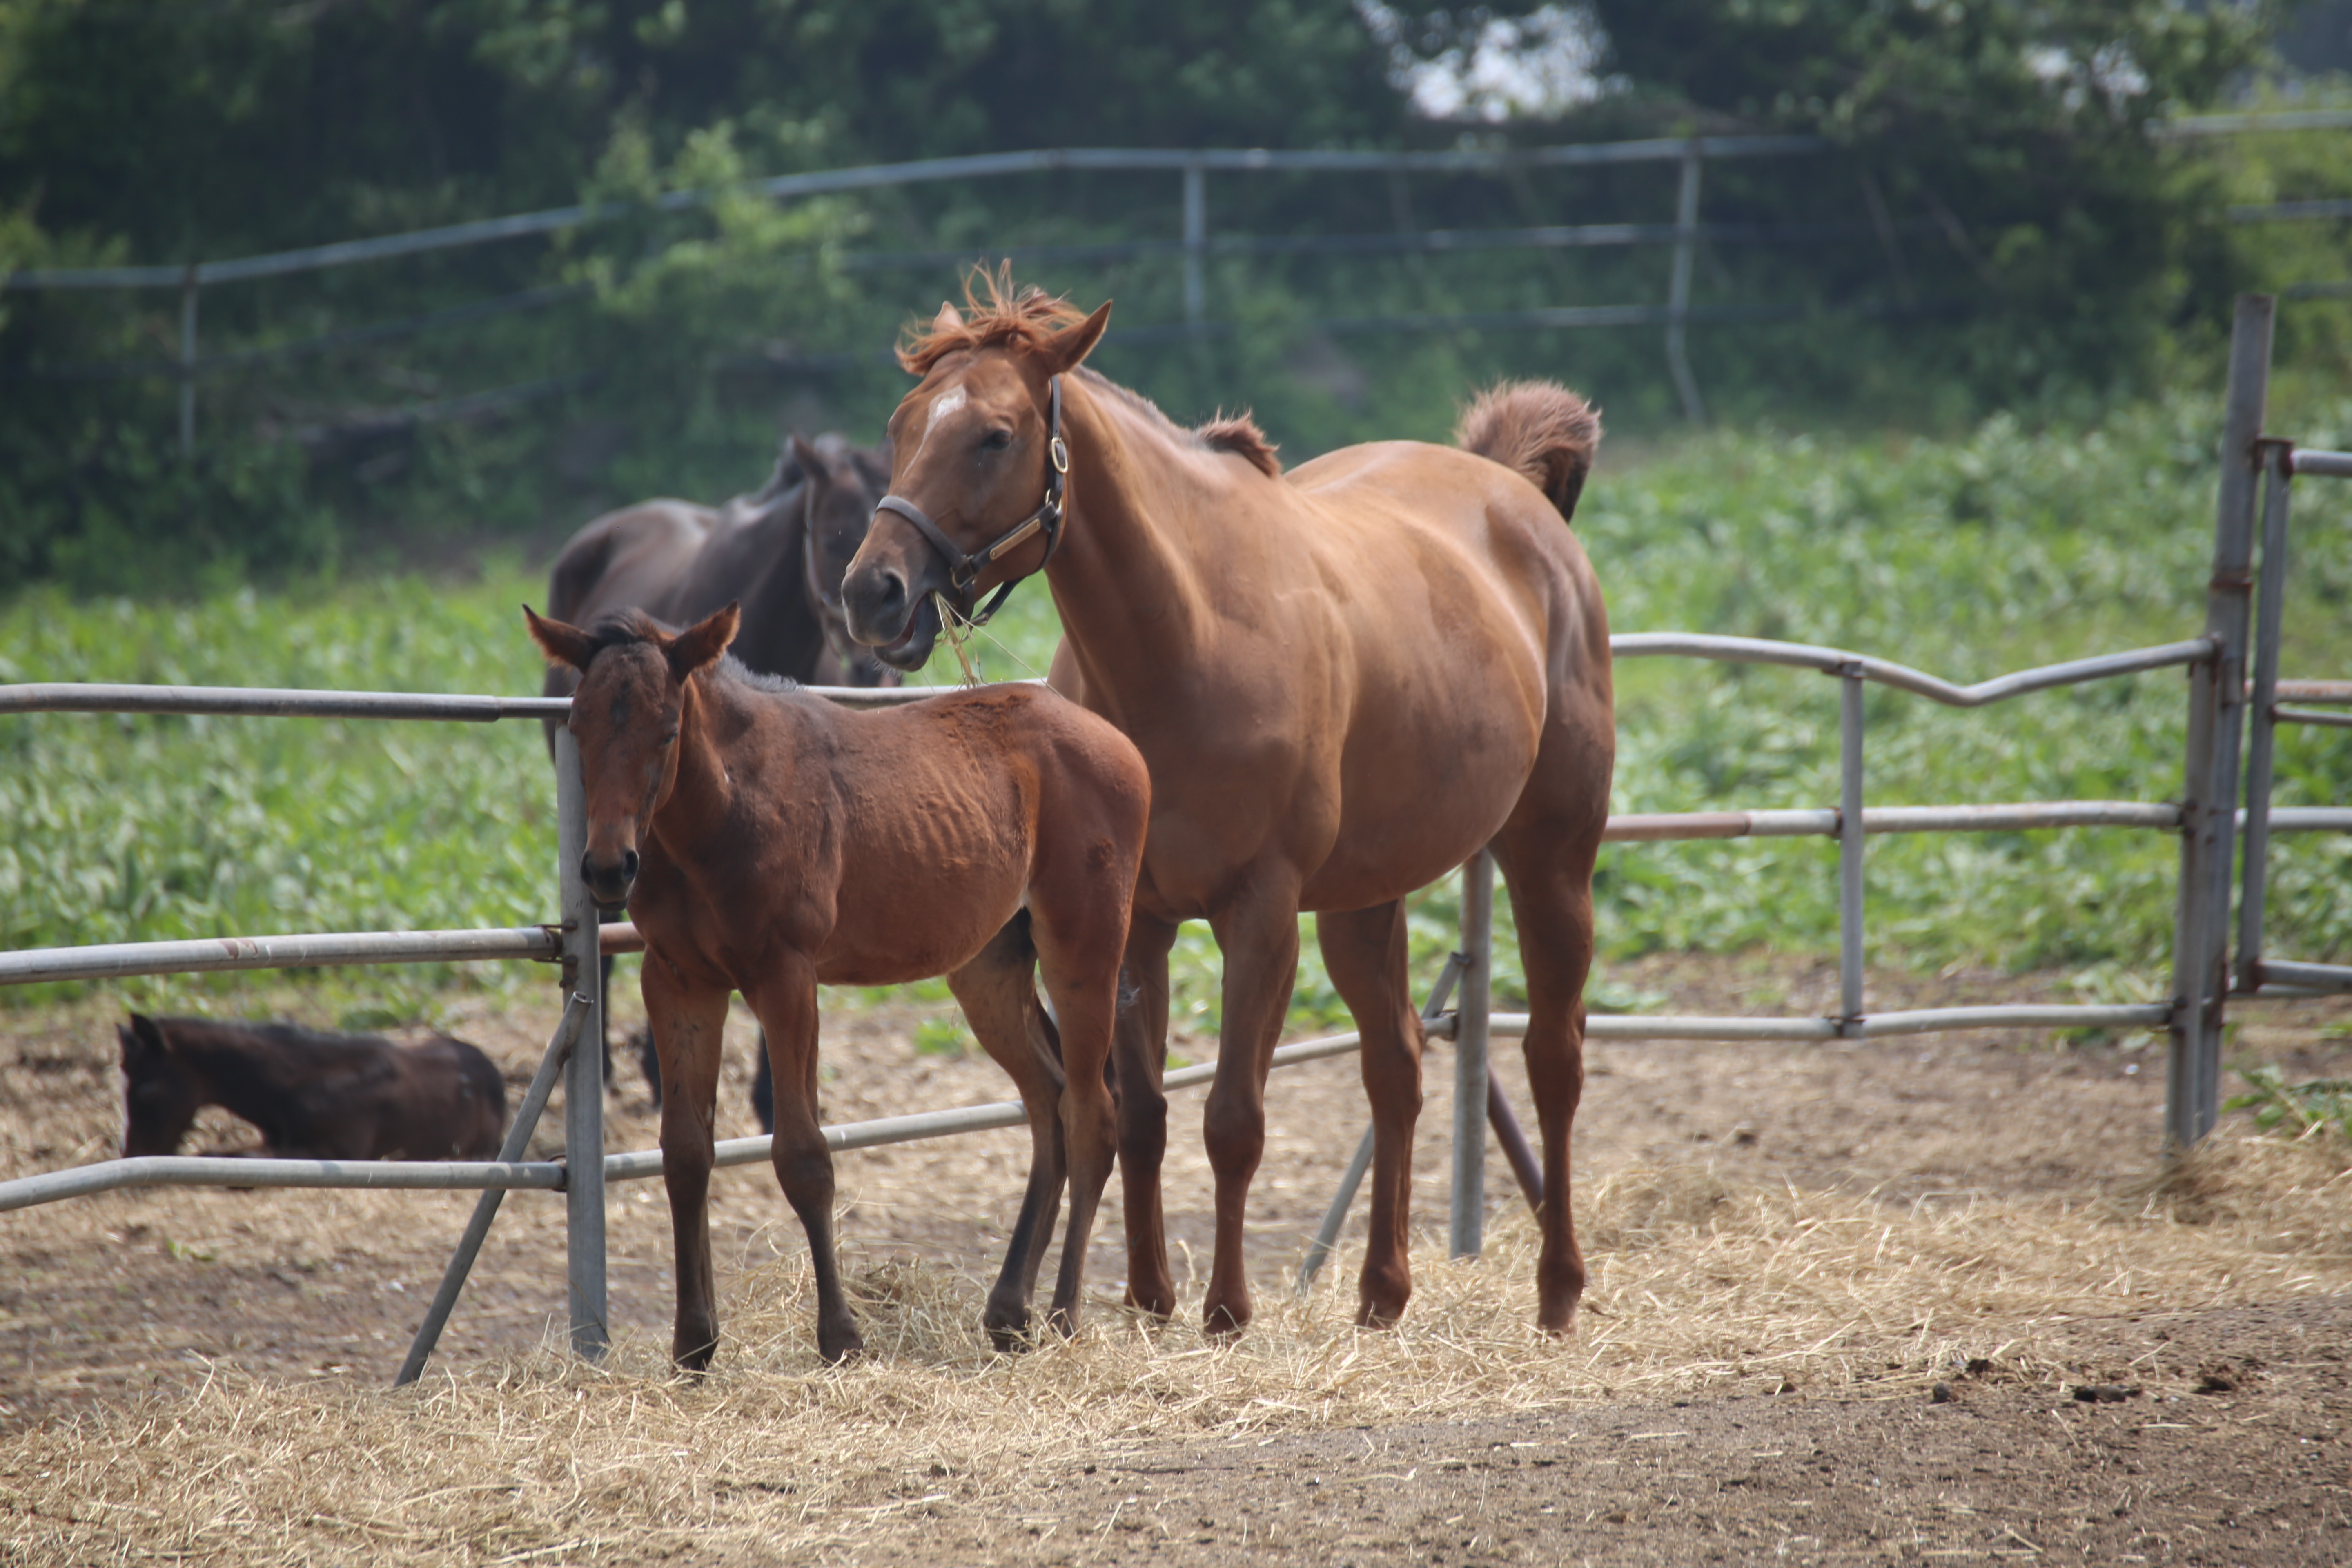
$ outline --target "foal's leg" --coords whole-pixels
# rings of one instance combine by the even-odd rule
[[[1574,1233],[1570,1205],[1570,1131],[1584,1082],[1583,1050],[1586,1014],[1582,994],[1594,949],[1594,917],[1591,881],[1600,837],[1597,825],[1541,822],[1511,825],[1493,846],[1511,896],[1528,992],[1529,1009],[1524,1052],[1532,1099],[1539,1120],[1545,1185],[1538,1216],[1541,1240],[1538,1269],[1539,1329],[1555,1334],[1570,1331],[1587,1274]]]
[[[691,988],[665,963],[650,956],[643,970],[642,988],[663,1082],[660,1138],[665,1182],[672,1215],[677,1287],[672,1359],[683,1370],[698,1373],[709,1366],[718,1342],[715,1286],[707,1222],[707,1195],[713,1162],[713,1120],[729,993],[725,988]]]
[[[1294,879],[1276,888],[1255,886],[1211,918],[1224,961],[1221,1045],[1217,1070],[1204,1110],[1204,1141],[1215,1180],[1215,1243],[1211,1281],[1204,1300],[1203,1331],[1213,1335],[1239,1332],[1253,1316],[1243,1249],[1244,1213],[1249,1187],[1263,1153],[1265,1136],[1264,1087],[1294,986],[1298,949],[1297,886]]]
[[[1014,1080],[1028,1118],[1034,1152],[1027,1184],[1001,1272],[988,1297],[983,1321],[996,1348],[1008,1351],[1020,1346],[1029,1330],[1029,1304],[1060,1202],[1065,1169],[1061,1110],[1064,1075],[1052,1026],[1036,1003],[1025,917],[1016,917],[973,959],[946,978],[982,1047]]]
[[[803,954],[783,953],[747,997],[764,1028],[773,1076],[775,1125],[771,1154],[781,1187],[806,1231],[817,1293],[818,1348],[824,1360],[836,1363],[863,1351],[863,1342],[840,1285],[834,1226],[835,1182],[831,1152],[824,1141],[817,1112],[818,1014],[815,972]]]
[[[1162,1205],[1161,1173],[1167,1141],[1167,1104],[1163,1086],[1171,993],[1169,957],[1179,927],[1137,911],[1131,919],[1121,976],[1122,1000],[1113,1035],[1120,1166],[1129,1256],[1127,1301],[1131,1307],[1162,1319],[1173,1316],[1177,1302],[1169,1260]]]
[[[1318,936],[1329,975],[1357,1023],[1361,1039],[1360,1064],[1375,1133],[1367,1256],[1360,1280],[1360,1325],[1386,1327],[1401,1318],[1412,1292],[1408,1248],[1413,1136],[1423,1100],[1421,1066],[1426,1033],[1411,999],[1407,964],[1406,920],[1402,900],[1366,910],[1318,914]]]
[[[1115,1157],[1117,1112],[1105,1077],[1118,1011],[1118,997],[1132,876],[1123,883],[1043,855],[1030,889],[1034,936],[1043,979],[1056,1008],[1066,1080],[1061,1104],[1071,1208],[1057,1277],[1050,1321],[1066,1335],[1076,1331],[1091,1229]]]

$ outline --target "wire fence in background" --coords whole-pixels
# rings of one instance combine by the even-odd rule
[[[1180,235],[1104,242],[846,252],[844,269],[862,274],[961,265],[983,258],[1095,266],[1166,258],[1181,265],[1181,320],[1121,330],[1122,343],[1165,344],[1223,335],[1232,326],[1210,315],[1207,265],[1216,258],[1423,257],[1487,251],[1672,247],[1664,300],[1648,302],[1312,318],[1297,325],[1341,336],[1663,326],[1664,360],[1685,415],[1703,422],[1706,406],[1686,353],[1690,326],[1790,321],[1824,312],[1822,303],[1694,304],[1690,294],[1700,246],[1875,243],[1900,285],[1899,235],[1938,232],[1965,245],[1949,216],[1897,219],[1865,182],[1864,219],[1824,223],[1706,223],[1700,217],[1703,169],[1708,161],[1776,159],[1830,154],[1835,144],[1808,134],[1670,138],[1512,149],[1408,153],[1331,151],[1074,149],[990,153],[775,176],[741,187],[780,201],[930,184],[1067,172],[1175,174],[1181,182]],[[204,376],[446,330],[579,301],[593,293],[587,284],[555,285],[208,356],[200,352],[203,289],[562,234],[635,216],[695,210],[726,193],[686,189],[641,203],[592,203],[244,258],[170,265],[21,269],[0,280],[6,290],[177,289],[181,300],[176,358],[0,366],[0,379],[80,382],[164,377],[179,382],[177,437],[183,455],[195,451],[197,384]],[[1402,215],[1398,231],[1312,236],[1211,232],[1208,176],[1279,174],[1506,178],[1530,171],[1663,164],[1675,167],[1675,221],[1413,230]],[[415,425],[463,417],[562,394],[585,384],[593,371],[413,404],[374,418]],[[2352,110],[2184,117],[2153,128],[2164,141],[2262,132],[2352,129]],[[2352,200],[2314,200],[2228,208],[2231,223],[2334,221],[2352,216]],[[1917,300],[1902,285],[1895,300],[1843,300],[1828,311],[1875,317],[1932,316],[1967,310],[1967,299]],[[887,346],[772,357],[768,368],[823,371],[888,360]],[[2326,298],[2352,290],[2352,281],[2314,280],[2288,288],[2288,298]]]

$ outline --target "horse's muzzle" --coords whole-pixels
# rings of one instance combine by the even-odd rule
[[[843,605],[849,634],[858,642],[872,648],[874,658],[901,671],[918,670],[928,659],[940,632],[940,612],[931,592],[943,584],[944,574],[931,569],[919,570],[911,584],[898,565],[872,565],[861,570],[854,564],[843,584]]]
[[[640,865],[638,853],[632,848],[624,850],[618,857],[601,861],[593,850],[583,852],[581,868],[583,881],[594,900],[604,910],[615,910],[625,904]]]

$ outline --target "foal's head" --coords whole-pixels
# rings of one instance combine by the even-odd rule
[[[127,1026],[118,1026],[121,1065],[125,1079],[125,1125],[122,1152],[124,1158],[173,1154],[210,1096],[203,1077],[173,1051],[163,1031],[148,1016],[132,1014]]]
[[[900,355],[901,364],[922,380],[900,403],[888,426],[894,458],[889,492],[923,510],[958,548],[971,554],[1003,536],[1039,506],[1049,475],[1048,398],[1051,377],[1076,369],[1100,339],[1110,315],[1108,302],[1089,316],[1034,289],[1008,297],[1009,284],[983,277],[989,300],[981,304],[967,291],[971,320],[949,304]],[[892,510],[879,511],[843,584],[850,631],[886,662],[905,670],[921,667],[940,629],[930,595],[939,594],[961,612],[988,588],[1040,569],[1047,548],[1042,535],[1023,543],[981,574],[968,595],[958,591],[940,551],[909,521]]]
[[[524,611],[530,631],[551,662],[569,666],[581,675],[566,724],[578,743],[586,796],[587,841],[580,870],[597,903],[611,909],[625,904],[639,868],[639,845],[675,782],[688,680],[722,655],[739,629],[740,606],[732,603],[694,626],[675,635],[649,616],[633,608],[606,616],[587,631]]]

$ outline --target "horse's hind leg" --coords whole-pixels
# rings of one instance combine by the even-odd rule
[[[1132,917],[1121,974],[1122,997],[1112,1041],[1119,1144],[1118,1150],[1129,1256],[1127,1302],[1139,1310],[1162,1319],[1173,1316],[1177,1304],[1165,1234],[1160,1179],[1167,1142],[1167,1103],[1163,1088],[1171,991],[1169,959],[1178,927],[1138,912]]]
[[[1411,1000],[1407,963],[1406,920],[1402,900],[1364,910],[1318,914],[1318,938],[1332,983],[1350,1010],[1361,1037],[1360,1065],[1375,1131],[1367,1256],[1360,1280],[1359,1325],[1380,1328],[1394,1323],[1404,1311],[1412,1289],[1408,1252],[1412,1142],[1423,1095],[1421,1066],[1426,1034]]]
[[[660,1137],[665,1181],[673,1223],[677,1289],[672,1358],[680,1368],[697,1373],[709,1367],[718,1339],[715,1283],[707,1223],[707,1196],[714,1160],[713,1121],[729,992],[722,988],[689,988],[665,963],[648,962],[643,969],[643,992],[664,1084]]]
[[[747,997],[763,1027],[772,1065],[775,1120],[771,1155],[781,1188],[806,1231],[817,1297],[817,1346],[824,1360],[835,1363],[863,1352],[863,1341],[840,1283],[834,1223],[835,1180],[832,1155],[818,1119],[818,1008],[814,971],[803,955],[789,952],[780,956]]]
[[[1587,1278],[1570,1215],[1570,1131],[1583,1087],[1584,987],[1594,949],[1591,874],[1599,842],[1598,823],[1541,823],[1508,827],[1494,847],[1512,900],[1528,993],[1528,1025],[1523,1046],[1531,1094],[1539,1121],[1545,1185],[1539,1215],[1538,1328],[1554,1334],[1570,1331]]]
[[[999,1350],[1017,1349],[1029,1332],[1029,1309],[1048,1238],[1059,1209],[1066,1169],[1060,1110],[1064,1078],[1054,1026],[1037,1005],[1033,976],[1034,963],[1025,912],[1008,923],[980,954],[947,977],[949,984],[982,1048],[1013,1079],[1027,1114],[1034,1146],[1029,1177],[1001,1272],[989,1295],[982,1321]]]

